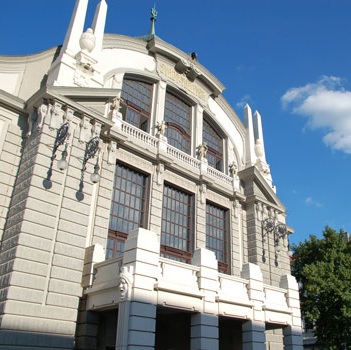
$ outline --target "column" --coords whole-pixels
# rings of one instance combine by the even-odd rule
[[[248,286],[248,293],[250,300],[254,303],[253,310],[253,320],[250,320],[244,323],[242,328],[243,334],[243,350],[266,350],[265,324],[264,321],[264,313],[262,309],[263,303],[265,298],[263,288],[263,278],[261,270],[259,266],[251,263],[248,263],[243,266],[241,277],[246,279],[249,281]]]
[[[288,305],[292,311],[292,319],[290,325],[283,329],[285,350],[302,350],[303,348],[302,332],[300,307],[298,285],[296,280],[294,276],[289,274],[281,276],[280,287],[287,290],[286,296]]]
[[[243,335],[243,350],[266,350],[265,337],[265,326],[264,322],[254,321],[250,320],[250,321],[245,322],[242,327]]]
[[[191,350],[214,350],[218,349],[219,341],[218,316],[214,315],[209,315],[198,313],[191,316]]]
[[[192,264],[201,268],[198,274],[198,281],[199,289],[204,293],[203,304],[203,308],[202,313],[199,313],[192,316],[191,321],[191,350],[217,350],[219,345],[218,324],[218,307],[216,301],[216,296],[218,292],[219,285],[218,280],[218,263],[213,252],[204,248],[199,248],[193,253]]]
[[[158,259],[159,259],[160,244],[156,233],[140,228],[129,233],[125,246],[121,271],[119,278],[119,283],[120,299],[118,318],[116,344],[116,350],[138,350],[154,350],[156,321],[156,312],[157,296],[154,290],[154,285],[159,273]]]
[[[301,328],[289,326],[283,329],[284,341],[284,350],[301,350],[303,349],[303,345]]]

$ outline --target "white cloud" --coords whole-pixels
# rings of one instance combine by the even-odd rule
[[[246,94],[247,95],[242,96],[238,102],[236,103],[236,107],[238,110],[242,110],[245,106],[246,104],[250,104],[251,101],[252,103],[252,99],[250,95]]]
[[[311,197],[307,197],[305,200],[305,204],[309,206],[320,207],[322,207],[322,203],[319,203],[321,202],[315,200]]]
[[[325,133],[323,139],[324,143],[333,149],[342,151],[351,154],[351,92],[344,89],[342,85],[342,79],[334,76],[323,76],[318,82],[306,84],[305,86],[290,89],[282,96],[281,101],[284,108],[289,109],[295,114],[304,116],[308,119],[307,126],[313,129],[322,129]]]

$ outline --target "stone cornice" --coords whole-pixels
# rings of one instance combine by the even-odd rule
[[[0,64],[10,64],[8,65],[24,64],[40,60],[46,57],[50,57],[50,56],[54,57],[56,53],[60,48],[60,46],[57,46],[37,53],[25,55],[18,55],[10,56],[12,55],[7,56],[3,55],[0,56]]]
[[[5,105],[6,107],[21,113],[25,113],[25,101],[17,97],[16,97],[9,93],[5,91],[0,89],[0,105]]]
[[[146,43],[143,39],[135,38],[128,36],[116,34],[105,34],[104,36],[103,45],[103,49],[124,49],[133,50],[141,53],[148,54],[148,51],[146,47]]]
[[[246,202],[248,203],[253,202],[257,200],[261,201],[281,211],[285,212],[285,207],[279,199],[276,194],[263,177],[260,172],[254,165],[250,167],[245,169],[239,172],[238,174],[241,180],[248,183],[256,183],[260,188],[266,197],[263,199],[262,195],[258,195],[254,193],[247,196]]]
[[[44,98],[49,100],[53,99],[58,101],[64,104],[69,106],[76,111],[81,114],[86,115],[95,120],[99,122],[106,128],[110,128],[115,124],[110,120],[106,119],[102,114],[94,110],[84,106],[61,94],[65,91],[65,88],[59,87],[44,87],[36,92],[27,102],[26,106],[27,112],[41,103]],[[108,100],[109,95],[104,97]],[[105,89],[95,89],[98,90],[107,90]],[[111,92],[112,89],[107,89]],[[71,88],[66,89],[70,90]]]

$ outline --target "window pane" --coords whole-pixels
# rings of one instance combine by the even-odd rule
[[[203,123],[203,142],[207,144],[208,148],[207,153],[207,159],[210,166],[215,168],[218,170],[223,171],[223,139],[209,123],[204,120]]]
[[[190,153],[191,127],[191,106],[189,105],[179,98],[167,92],[166,94],[165,109],[164,119],[167,125],[166,132],[166,136],[169,144],[187,153]]]
[[[191,254],[191,236],[192,220],[193,202],[192,195],[185,193],[180,190],[167,185],[164,186],[162,219],[161,244],[161,255],[165,257],[188,263],[190,262]]]
[[[144,227],[145,224],[143,218],[145,218],[144,212],[145,208],[146,194],[148,181],[146,175],[140,173],[135,170],[121,164],[117,164],[116,168],[114,186],[114,197],[111,204],[110,221],[109,227],[110,231],[108,245],[109,245],[108,252],[106,252],[106,259],[121,255],[123,252],[124,242],[127,237],[128,232],[139,227]],[[111,248],[111,240],[115,242],[113,248]]]
[[[207,202],[206,207],[206,248],[214,252],[219,263],[219,270],[222,272],[228,272],[227,243],[228,239],[227,218],[227,210],[214,205]]]
[[[124,79],[123,83],[121,96],[122,98],[122,107],[121,109],[124,120],[133,125],[145,131],[149,131],[149,122],[151,110],[152,100],[152,84],[147,83],[133,80],[129,79]]]

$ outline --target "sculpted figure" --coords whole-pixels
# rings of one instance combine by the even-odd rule
[[[206,144],[207,143],[202,143],[204,144],[200,144],[198,148],[198,153],[200,158],[206,158],[208,147]]]
[[[118,289],[120,293],[120,300],[122,301],[127,300],[130,296],[130,292],[132,281],[132,276],[127,270],[124,266],[123,268],[122,266],[119,278]]]
[[[158,122],[156,127],[157,129],[157,134],[160,135],[164,136],[166,127],[166,124],[164,120],[160,121],[162,122]]]

